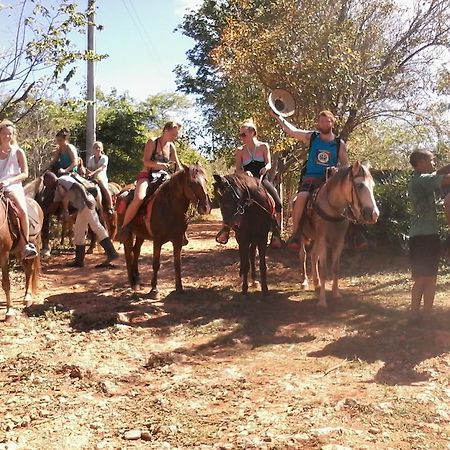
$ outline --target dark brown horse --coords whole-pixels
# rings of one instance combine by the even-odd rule
[[[13,228],[18,234],[19,232],[15,224],[15,219],[11,224],[11,210],[12,206],[9,199],[0,191],[0,263],[2,274],[2,285],[6,298],[6,309],[7,317],[14,317],[12,306],[10,291],[9,264],[10,254],[15,255],[18,251],[16,244],[18,239],[11,231]],[[40,271],[40,258],[39,255],[33,259],[21,261],[25,274],[25,287],[24,304],[29,307],[32,303],[32,294],[37,293]],[[30,242],[34,243],[39,252],[40,240],[40,232],[42,227],[43,215],[42,211],[38,204],[32,199],[27,199],[28,212],[30,224]]]
[[[301,282],[303,289],[308,286],[306,271],[306,256],[305,243],[308,241],[312,242],[311,255],[314,287],[319,293],[319,308],[327,308],[325,286],[327,275],[327,252],[331,249],[331,267],[333,280],[332,295],[335,299],[341,297],[338,285],[340,257],[344,246],[345,237],[350,220],[363,224],[375,224],[380,214],[373,195],[374,183],[367,164],[356,162],[350,167],[341,169],[333,175],[320,187],[313,200],[312,205],[306,213],[302,228],[302,245],[300,250]]]
[[[199,214],[208,214],[210,210],[210,203],[206,186],[206,175],[203,169],[199,164],[188,166],[183,166],[183,170],[176,173],[159,187],[150,199],[153,203],[150,220],[147,215],[148,203],[144,204],[135,218],[131,223],[132,231],[131,235],[123,242],[126,260],[129,283],[134,290],[140,289],[140,277],[138,263],[141,248],[145,239],[153,239],[153,274],[151,282],[151,290],[150,294],[152,298],[158,298],[157,278],[160,265],[160,258],[161,248],[164,243],[172,242],[173,247],[175,274],[175,286],[178,293],[183,291],[181,276],[181,251],[185,232],[187,228],[187,211],[190,204],[196,205]]]
[[[215,175],[215,190],[218,197],[224,223],[228,225],[234,229],[239,248],[240,258],[240,275],[242,279],[242,293],[248,293],[248,275],[250,268],[253,282],[257,286],[256,275],[256,249],[258,249],[261,281],[261,287],[264,294],[268,293],[267,279],[266,252],[268,234],[273,224],[273,207],[267,192],[258,179],[243,174],[225,176]]]

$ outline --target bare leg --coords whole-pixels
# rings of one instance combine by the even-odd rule
[[[122,225],[122,229],[126,227],[133,219],[136,215],[146,195],[148,184],[148,180],[140,180],[137,184],[135,190],[134,196],[132,202],[128,206],[125,213]]]
[[[424,319],[430,319],[432,314],[433,305],[435,297],[436,286],[437,276],[432,276],[430,277],[426,277],[425,280],[423,292],[424,308]]]
[[[299,192],[295,198],[292,212],[293,228],[292,236],[297,236],[299,230],[299,226],[305,207],[310,195],[309,192]]]

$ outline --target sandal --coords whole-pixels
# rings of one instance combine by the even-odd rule
[[[223,226],[219,232],[217,234],[215,239],[217,243],[224,245],[228,242],[229,239],[230,229],[228,226]]]

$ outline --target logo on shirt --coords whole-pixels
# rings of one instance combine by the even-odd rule
[[[322,165],[328,165],[331,158],[331,152],[324,150],[319,150],[317,154],[316,161],[317,164]]]

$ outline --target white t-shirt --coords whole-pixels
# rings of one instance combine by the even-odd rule
[[[95,155],[91,156],[88,161],[87,164],[87,168],[92,171],[96,171],[99,167],[104,166],[104,168],[99,172],[95,175],[95,178],[99,180],[104,182],[106,184],[108,183],[107,172],[108,160],[109,160],[107,155],[103,154],[102,154],[97,162],[95,160]]]

